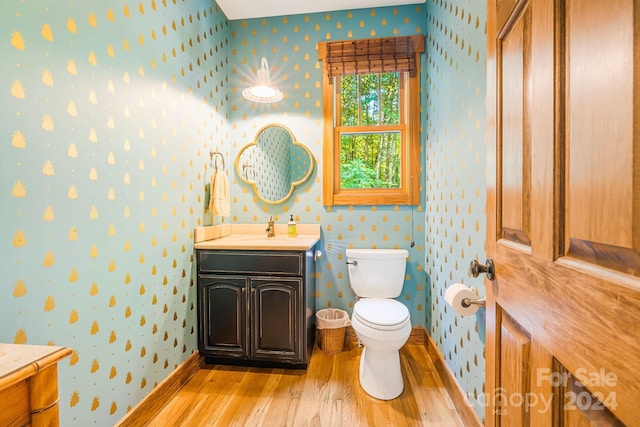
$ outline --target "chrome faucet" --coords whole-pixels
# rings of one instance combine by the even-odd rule
[[[274,224],[273,217],[271,216],[268,222],[268,226],[266,230],[265,230],[267,233],[267,237],[275,237],[275,226]]]

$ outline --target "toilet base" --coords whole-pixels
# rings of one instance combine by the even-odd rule
[[[404,386],[400,365],[399,350],[394,350],[390,351],[371,349],[365,346],[360,357],[359,373],[360,383],[365,392],[375,398],[383,400],[390,400],[396,398],[402,393]]]

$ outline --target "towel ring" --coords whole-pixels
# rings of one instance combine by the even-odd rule
[[[218,170],[218,165],[217,161],[218,157],[218,155],[222,162],[222,171],[225,171],[226,167],[225,166],[225,162],[224,157],[221,152],[215,151],[210,151],[210,158],[213,163],[214,166],[216,171]]]
[[[245,179],[249,180],[249,172],[252,172],[254,182],[255,180],[255,170],[253,166],[253,165],[246,163],[242,166],[243,171],[243,175]]]

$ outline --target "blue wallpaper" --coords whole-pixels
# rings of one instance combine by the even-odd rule
[[[426,46],[428,61],[425,89],[427,93],[426,110],[426,149],[428,169],[426,191],[427,204],[426,227],[426,269],[431,279],[428,296],[427,328],[457,379],[481,418],[484,416],[483,393],[485,367],[484,352],[484,309],[480,309],[475,316],[460,317],[444,301],[445,288],[460,281],[484,294],[483,278],[472,279],[468,274],[469,264],[474,258],[484,262],[486,169],[485,122],[486,113],[485,102],[486,73],[485,68],[486,37],[485,30],[486,15],[485,4],[470,0],[427,0],[427,25],[429,29]]]
[[[0,127],[0,272],[0,342],[64,345],[73,348],[73,354],[59,365],[61,426],[112,425],[197,349],[192,247],[193,229],[204,222],[204,179],[210,166],[209,149],[227,150],[229,130],[228,83],[229,28],[226,18],[211,1],[126,1],[67,2],[45,1],[1,3]]]

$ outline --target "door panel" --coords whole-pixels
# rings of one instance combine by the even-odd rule
[[[512,426],[530,426],[530,418],[526,403],[512,396],[529,396],[531,392],[530,386],[531,340],[529,334],[525,331],[506,313],[501,313],[500,346],[500,368],[499,377],[502,390],[497,401],[497,409],[501,419],[501,425]]]
[[[487,207],[487,256],[494,259],[497,279],[487,283],[487,408],[485,420],[486,425],[587,425],[594,423],[640,425],[640,412],[636,408],[640,395],[640,269],[640,124],[638,113],[640,109],[640,40],[640,3],[629,0],[523,0],[511,2],[488,0],[487,103],[488,112]]]
[[[618,0],[607,2],[572,0],[565,3],[566,23],[566,46],[571,58],[567,58],[567,115],[566,122],[567,192],[566,205],[562,207],[566,213],[565,231],[568,242],[566,254],[600,266],[640,276],[637,270],[640,230],[633,230],[633,219],[640,217],[638,173],[634,174],[634,160],[637,164],[640,147],[634,135],[634,66],[633,62],[634,42],[634,13],[632,0]]]
[[[633,152],[633,39],[633,2],[629,0],[591,1],[571,0],[566,2],[566,45],[570,56],[567,60],[567,132],[568,180],[567,193],[568,230],[569,238],[627,248],[632,246],[633,180],[633,156],[627,155]],[[583,207],[583,209],[568,209],[571,207]],[[602,21],[611,23],[602,26]]]
[[[501,102],[501,113],[499,117],[501,126],[501,157],[500,186],[498,190],[500,199],[498,212],[502,238],[526,245],[530,245],[530,208],[529,204],[531,164],[530,157],[530,130],[528,120],[528,108],[530,100],[529,90],[525,86],[529,80],[531,15],[529,6],[525,7],[516,17],[509,20],[500,36],[499,55]]]
[[[608,401],[615,399],[615,395],[611,393],[607,395],[603,395],[598,393],[593,394],[574,376],[563,367],[558,361],[554,360],[554,372],[560,374],[555,382],[555,388],[554,392],[558,399],[553,403],[562,409],[557,411],[560,417],[554,420],[554,425],[569,427],[612,426],[620,426],[624,424],[606,407],[612,403]]]

